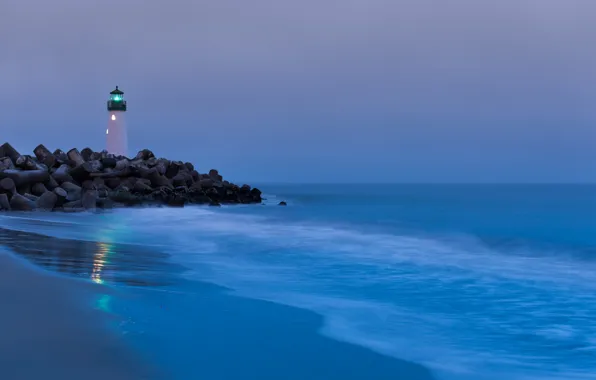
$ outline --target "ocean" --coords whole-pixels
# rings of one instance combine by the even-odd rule
[[[263,184],[264,204],[247,206],[122,209],[100,214],[12,213],[0,215],[0,242],[8,250],[55,274],[95,284],[99,292],[79,300],[106,317],[106,334],[116,334],[133,351],[157,369],[156,379],[315,379],[493,380],[596,379],[596,185],[281,185]],[[276,205],[283,200],[289,204],[285,207]]]

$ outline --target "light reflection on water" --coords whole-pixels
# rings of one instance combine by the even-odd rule
[[[111,244],[101,242],[97,242],[97,251],[94,255],[93,260],[93,267],[91,277],[92,281],[99,284],[105,283],[101,277],[101,271],[104,266],[108,261],[107,257],[111,250]]]

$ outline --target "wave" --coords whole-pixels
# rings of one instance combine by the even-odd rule
[[[121,210],[101,215],[12,214],[0,216],[0,227],[44,234],[61,238],[160,246],[169,252],[173,260],[190,268],[189,278],[226,286],[242,296],[262,299],[311,310],[323,316],[325,321],[321,333],[336,339],[358,344],[387,355],[408,359],[434,368],[446,378],[579,379],[591,377],[596,349],[596,327],[592,326],[591,317],[596,311],[593,275],[596,263],[561,252],[536,251],[525,247],[504,251],[489,248],[472,236],[445,237],[394,233],[366,233],[343,226],[274,219],[252,213],[253,208],[232,212],[196,207],[182,210],[169,208]]]

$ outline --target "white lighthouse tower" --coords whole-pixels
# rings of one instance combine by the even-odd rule
[[[106,131],[106,150],[110,153],[117,155],[127,156],[128,151],[127,132],[125,117],[125,113],[127,109],[127,105],[125,100],[123,100],[123,92],[117,88],[110,93],[110,98],[107,102],[108,118],[108,125]]]

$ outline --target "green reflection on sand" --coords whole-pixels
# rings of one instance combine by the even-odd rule
[[[105,294],[98,298],[97,304],[98,308],[103,311],[109,313],[110,311],[109,305],[111,300],[111,296],[107,294]]]

